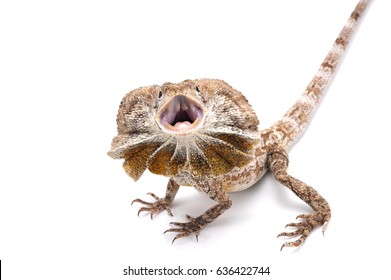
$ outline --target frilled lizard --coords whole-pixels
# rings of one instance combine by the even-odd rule
[[[363,0],[358,3],[314,77],[300,98],[280,120],[266,130],[259,130],[257,117],[247,100],[242,94],[223,81],[211,79],[187,80],[177,84],[169,83],[139,88],[128,93],[121,102],[117,118],[118,134],[113,140],[111,149],[108,154],[115,159],[124,159],[123,166],[126,172],[136,182],[147,168],[153,173],[169,177],[165,198],[158,198],[154,193],[148,193],[157,201],[149,202],[138,199],[133,201],[144,205],[138,212],[150,212],[151,218],[165,209],[171,215],[171,205],[180,186],[190,186],[207,195],[218,203],[196,218],[186,215],[188,222],[173,222],[167,232],[177,233],[173,241],[194,232],[197,238],[202,228],[213,221],[232,205],[228,193],[243,190],[254,185],[269,169],[276,180],[291,190],[314,210],[311,214],[302,214],[297,217],[300,221],[286,225],[296,229],[291,232],[283,232],[277,236],[298,237],[295,241],[284,243],[281,248],[300,246],[316,227],[322,226],[324,231],[331,217],[330,205],[316,190],[288,174],[288,158],[287,151],[292,144],[303,132],[310,120],[336,68],[358,22],[369,1]]]

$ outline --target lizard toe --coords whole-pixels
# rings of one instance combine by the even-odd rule
[[[200,217],[194,218],[186,214],[186,218],[190,221],[188,222],[172,222],[169,224],[177,227],[175,228],[170,228],[163,233],[172,232],[177,233],[177,234],[172,241],[173,244],[176,240],[180,238],[189,236],[190,234],[194,232],[196,237],[197,243],[198,241],[198,237],[205,223],[202,219],[204,218]]]
[[[170,216],[174,216],[173,215],[171,211],[171,203],[167,201],[168,200],[164,198],[160,198],[153,193],[149,193],[147,194],[151,196],[157,201],[153,202],[147,202],[143,200],[139,199],[137,199],[133,200],[131,204],[135,203],[139,203],[144,205],[147,207],[141,207],[138,212],[138,216],[143,212],[149,212],[150,214],[151,219],[158,214],[164,210],[166,210]]]
[[[285,226],[290,227],[296,228],[296,230],[289,232],[284,232],[280,233],[277,237],[299,237],[296,241],[286,242],[282,245],[281,250],[285,247],[297,247],[301,245],[307,238],[314,229],[319,226],[323,226],[327,224],[329,219],[329,215],[327,213],[323,213],[319,211],[311,214],[303,214],[298,216],[297,218],[303,220],[296,223],[290,223]]]

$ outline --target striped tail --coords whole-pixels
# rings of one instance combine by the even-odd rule
[[[278,144],[287,150],[293,143],[297,139],[302,135],[318,105],[325,91],[325,89],[331,80],[333,74],[341,59],[357,25],[370,0],[361,0],[357,5],[333,45],[333,46],[320,66],[317,72],[305,90],[301,97],[289,110],[283,117],[283,118],[274,124],[269,128],[261,131],[261,136],[266,146],[271,145]]]

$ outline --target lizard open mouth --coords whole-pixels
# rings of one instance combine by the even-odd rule
[[[165,131],[174,134],[187,134],[198,128],[202,125],[204,118],[203,110],[201,106],[194,100],[183,95],[179,95],[174,97],[161,108],[158,113],[158,122],[161,128]]]

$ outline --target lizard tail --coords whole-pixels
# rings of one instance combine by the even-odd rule
[[[280,145],[287,150],[293,143],[297,139],[302,135],[318,105],[322,96],[324,95],[325,89],[329,83],[336,69],[358,23],[370,0],[360,0],[340,33],[326,57],[320,66],[317,72],[305,90],[301,97],[285,114],[282,119],[277,122],[267,129],[261,131],[261,136],[267,146],[276,144]]]

